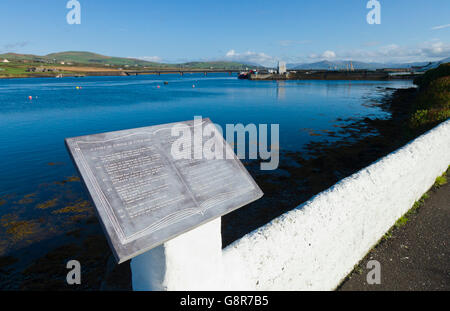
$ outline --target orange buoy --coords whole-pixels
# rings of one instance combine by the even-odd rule
[[[32,100],[32,96],[27,97],[30,99],[28,100]]]
[[[160,87],[158,84],[157,88],[159,89]]]

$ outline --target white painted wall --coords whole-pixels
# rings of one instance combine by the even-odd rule
[[[352,269],[403,214],[433,185],[435,178],[443,173],[450,164],[450,119],[432,130],[366,168],[341,181],[331,188],[321,193],[297,208],[275,219],[268,224],[248,234],[223,250],[223,262],[226,276],[230,278],[229,288],[256,290],[334,290]]]
[[[443,173],[450,164],[450,119],[432,130],[366,168],[341,181],[331,188],[319,194],[304,204],[286,213],[221,250],[220,231],[220,219],[186,233],[132,260],[133,288],[139,290],[196,290],[200,289],[245,290],[333,290],[364,256],[403,214],[433,185],[435,178]]]

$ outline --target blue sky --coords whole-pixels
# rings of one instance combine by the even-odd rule
[[[181,62],[195,60],[230,60],[255,62],[270,65],[279,60],[290,62],[308,62],[326,59],[341,59],[384,62],[403,62],[441,59],[450,56],[450,0],[381,0],[381,25],[369,25],[366,20],[368,0],[291,0],[287,1],[245,0],[166,1],[138,0],[78,0],[81,5],[81,25],[69,25],[66,21],[66,16],[69,11],[66,7],[67,0],[2,0],[0,14],[0,53],[8,52],[29,53],[42,55],[67,50],[90,51],[113,56],[133,57],[166,62]]]

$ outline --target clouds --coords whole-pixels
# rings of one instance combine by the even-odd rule
[[[336,54],[335,52],[330,50],[327,50],[320,54],[313,53],[309,55],[309,58],[312,60],[322,59],[329,60],[336,58]]]
[[[373,58],[382,58],[386,59],[390,61],[394,60],[399,61],[418,61],[431,60],[443,58],[450,56],[450,45],[439,41],[429,41],[416,46],[401,46],[396,44],[392,44],[382,47],[377,50],[369,52],[369,57]]]
[[[432,57],[446,57],[450,56],[450,44],[444,44],[443,42],[437,41],[421,49],[421,53],[427,56]]]
[[[153,62],[162,62],[162,58],[158,56],[143,56],[139,57],[134,57],[134,58],[146,61]]]
[[[276,55],[270,55],[264,52],[258,52],[249,50],[245,52],[241,52],[234,49],[230,49],[222,56],[197,59],[195,61],[231,61],[249,64],[256,64],[268,67],[274,67],[280,59],[289,63],[306,63],[315,62],[323,60],[349,60],[366,62],[389,63],[399,63],[431,61],[441,60],[450,56],[450,44],[436,38],[428,41],[414,45],[400,45],[396,43],[384,44],[378,41],[372,41],[360,43],[360,48],[342,48],[338,50],[332,49],[326,49],[299,54],[289,50],[289,53],[283,53],[281,48],[272,52]],[[141,56],[136,58],[152,62],[179,63],[193,61],[191,58],[163,59],[158,56]],[[290,45],[290,42],[285,43]]]
[[[236,52],[234,49],[230,49],[225,55],[225,59],[229,61],[234,61],[246,63],[253,63],[260,64],[266,66],[273,66],[276,61],[275,58],[264,53],[260,52],[246,51],[248,52],[240,53]]]
[[[11,52],[13,52],[28,45],[30,43],[27,41],[19,41],[21,42],[16,42],[5,44],[4,45],[0,47],[0,51]]]
[[[332,59],[336,57],[336,53],[333,51],[328,50],[326,51],[322,54],[322,58],[328,59]]]
[[[419,44],[415,46],[403,46],[396,44],[381,45],[376,48],[364,49],[354,49],[335,51],[327,50],[320,54],[316,53],[310,54],[309,57],[310,61],[338,59],[363,61],[368,62],[407,62],[439,60],[450,56],[450,44],[449,44],[436,39]]]
[[[450,27],[450,24],[445,24],[447,25],[440,25],[430,28],[433,30],[437,30],[446,28]]]

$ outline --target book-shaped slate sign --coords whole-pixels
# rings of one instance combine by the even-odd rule
[[[261,197],[262,192],[212,122],[208,118],[195,120],[71,138],[66,139],[66,145],[89,193],[94,204],[114,254],[119,263],[134,257],[179,235],[247,204]]]

